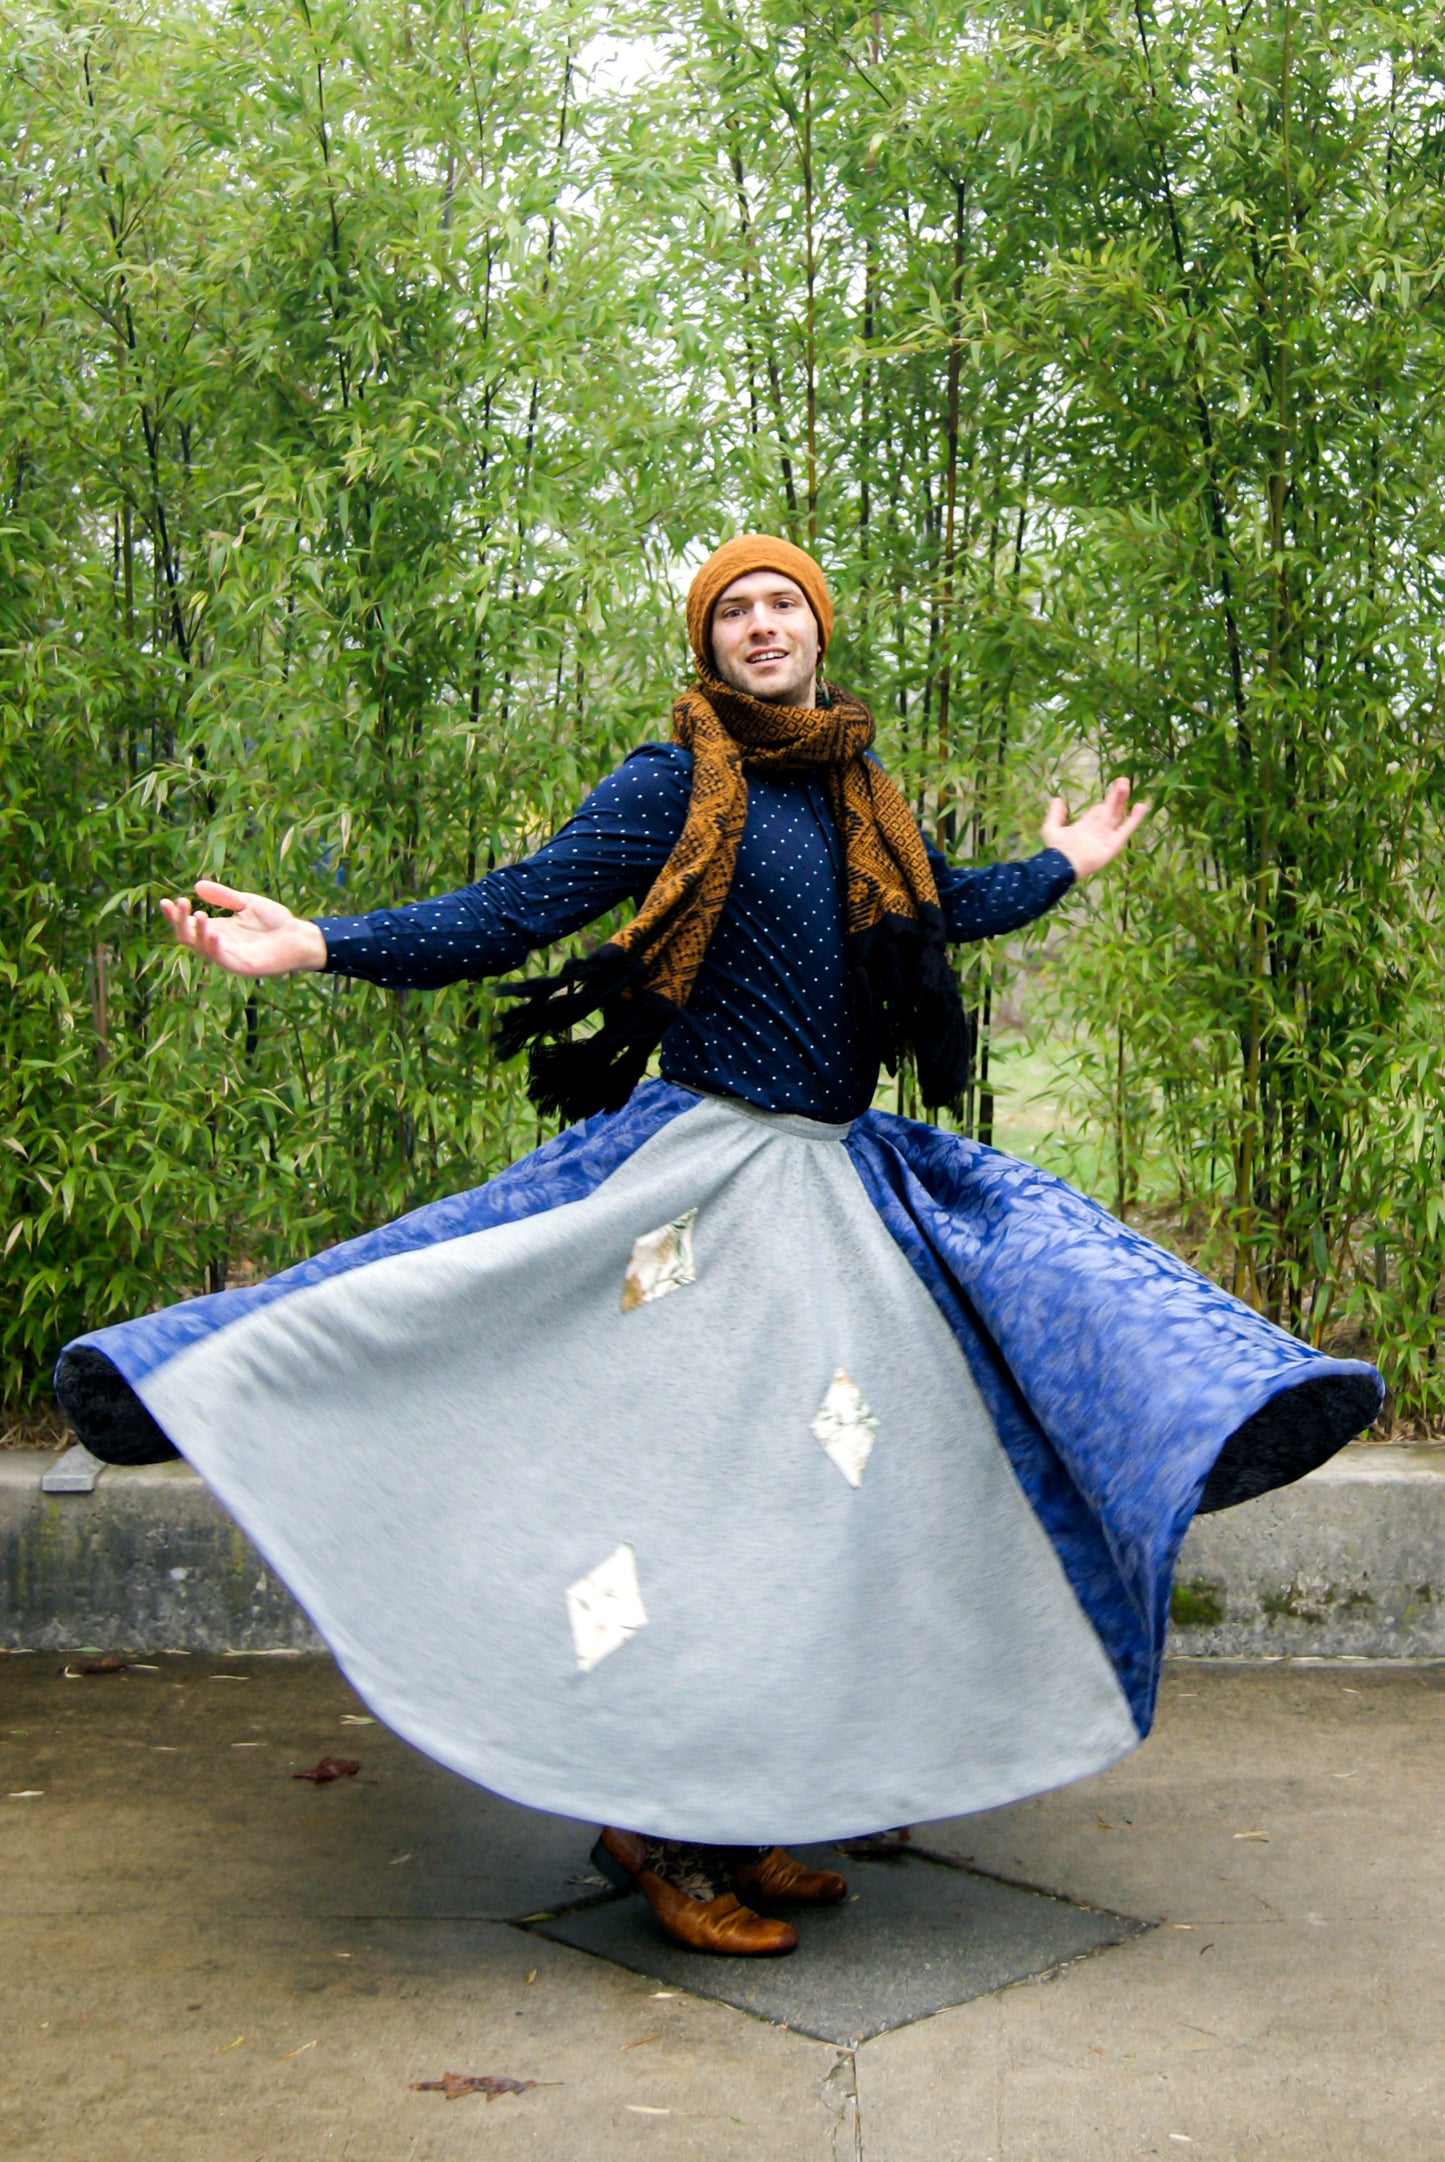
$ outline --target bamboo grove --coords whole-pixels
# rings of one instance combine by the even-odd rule
[[[776,525],[823,555],[842,603],[835,673],[874,702],[887,756],[945,846],[969,858],[1030,849],[1043,795],[1128,770],[1159,807],[1127,869],[1072,899],[1048,933],[1047,1019],[1072,1051],[1071,1109],[1101,1141],[1108,1204],[1128,1215],[1158,1167],[1208,1267],[1294,1330],[1365,1332],[1409,1416],[1445,1409],[1436,1312],[1445,1260],[1445,1032],[1439,992],[1445,645],[1445,41],[1440,10],[1249,0],[812,9],[806,0],[680,0],[663,14],[568,0],[6,0],[0,90],[0,973],[0,1398],[34,1403],[63,1335],[285,1260],[492,1171],[538,1137],[517,1073],[489,1055],[490,986],[403,997],[327,978],[251,986],[201,976],[163,940],[156,902],[204,870],[333,915],[456,885],[536,844],[630,745],[661,732],[684,659],[676,601],[690,561],[740,524]],[[959,957],[983,1042],[969,1126],[994,1133],[990,1026],[1010,955]]]

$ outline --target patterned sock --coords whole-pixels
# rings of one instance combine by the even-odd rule
[[[707,1903],[731,1890],[730,1870],[740,1860],[754,1857],[767,1850],[753,1847],[712,1846],[699,1843],[647,1838],[645,1842],[645,1867],[688,1897],[701,1903]]]

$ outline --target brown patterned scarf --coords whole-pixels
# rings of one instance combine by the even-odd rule
[[[625,1103],[665,1031],[687,1002],[730,887],[747,814],[747,774],[788,775],[819,769],[843,843],[846,871],[846,930],[857,1021],[866,1042],[891,1069],[911,1053],[925,1103],[957,1105],[968,1079],[970,1030],[949,961],[935,881],[919,828],[904,799],[867,752],[876,731],[863,702],[828,684],[823,707],[793,708],[754,698],[706,675],[674,704],[672,738],[694,754],[691,799],[681,834],[632,921],[593,953],[568,963],[557,975],[502,988],[521,1003],[499,1022],[495,1041],[504,1058],[530,1043],[529,1082],[533,1102],[569,1121]],[[573,1040],[572,1026],[594,1012],[601,1018],[595,1032]]]

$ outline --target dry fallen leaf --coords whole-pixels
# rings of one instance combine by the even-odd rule
[[[1252,1841],[1268,1843],[1269,1837],[1267,1832],[1257,1829],[1234,1833],[1232,1837],[1237,1841]]]
[[[319,2044],[316,2038],[307,2043],[287,2052],[282,2053],[278,2061],[287,2061],[316,2048]]]
[[[365,1715],[341,1714],[340,1723],[350,1725],[370,1725],[376,1723],[374,1719]]]
[[[318,1785],[329,1783],[344,1777],[356,1776],[360,1769],[360,1760],[332,1758],[329,1754],[323,1756],[313,1768],[292,1772],[292,1779],[308,1781]]]
[[[621,2052],[637,2048],[660,2039],[660,2035],[656,2032],[630,2041],[618,2047]]]
[[[78,1671],[83,1676],[107,1675],[126,1672],[130,1663],[116,1654],[106,1654],[83,1664]]]
[[[243,2043],[245,2039],[244,2033],[238,2035],[225,2045],[220,2045],[214,2053],[219,2054],[226,2053]]]
[[[494,2075],[462,2075],[447,2071],[441,2080],[411,2082],[412,2091],[442,2092],[449,2101],[476,2093],[483,2094],[489,2102],[501,2094],[511,2093],[520,2095],[541,2085],[560,2085],[560,2082],[519,2081],[508,2076]]]

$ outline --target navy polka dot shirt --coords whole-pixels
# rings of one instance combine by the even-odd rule
[[[749,778],[747,818],[730,891],[687,1005],[662,1041],[661,1073],[678,1084],[824,1120],[847,1120],[868,1107],[878,1072],[853,1021],[845,956],[842,846],[819,778]],[[432,987],[516,970],[530,952],[580,928],[625,901],[640,902],[681,832],[690,796],[691,754],[676,745],[647,744],[600,784],[558,834],[535,854],[452,894],[358,916],[320,919],[331,970],[394,988]],[[974,940],[1019,928],[1054,905],[1073,883],[1072,867],[1058,850],[980,869],[957,869],[929,847],[943,912],[953,940]]]

